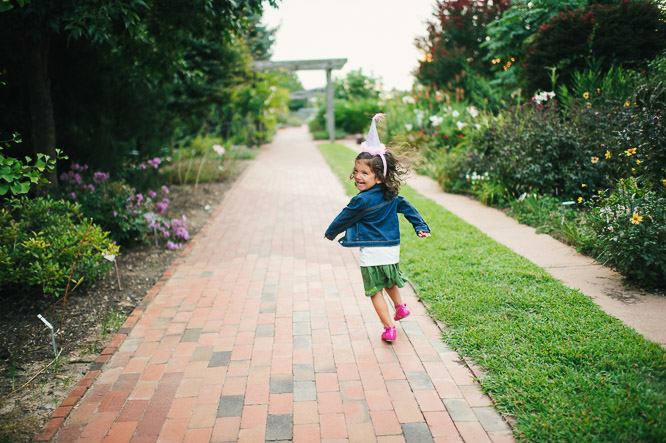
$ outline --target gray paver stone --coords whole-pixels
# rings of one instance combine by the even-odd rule
[[[294,312],[293,313],[293,322],[309,322],[310,320],[310,312],[308,311],[296,311]]]
[[[292,375],[272,375],[270,379],[270,394],[292,393],[294,388],[294,383]]]
[[[181,340],[181,342],[198,342],[200,334],[201,334],[202,330],[201,328],[193,328],[189,329],[186,329],[183,334]]]
[[[294,381],[315,380],[314,369],[313,364],[299,364],[293,366]]]
[[[404,438],[407,443],[416,443],[433,442],[433,438],[428,426],[426,423],[405,423],[401,425]]]
[[[479,407],[477,408],[472,408],[482,426],[488,432],[495,432],[510,431],[510,427],[508,425],[494,407]]]
[[[200,346],[195,348],[189,361],[208,361],[211,359],[213,352],[213,346]]]
[[[298,335],[293,337],[293,349],[297,350],[298,349],[312,349],[312,340],[311,336],[307,335]]]
[[[270,414],[267,416],[266,435],[265,439],[268,441],[283,440],[290,440],[293,438],[292,431],[292,426],[293,418],[291,414],[276,415]]]
[[[311,327],[310,322],[294,322],[292,328],[292,333],[294,336],[307,335],[311,335]]]
[[[432,383],[429,375],[424,371],[406,371],[405,374],[408,380],[412,390],[433,390],[435,389]]]
[[[215,367],[228,366],[231,358],[232,351],[223,351],[219,352],[213,352],[209,362],[208,367]]]
[[[228,396],[221,396],[218,406],[217,413],[216,417],[239,417],[241,416],[244,404],[244,396],[240,395],[232,395]]]
[[[463,399],[442,399],[445,405],[447,411],[451,417],[454,422],[459,422],[478,421],[478,420],[472,409],[467,402]]]
[[[274,337],[274,325],[272,324],[259,324],[261,325],[257,325],[255,332],[255,337]]]
[[[316,386],[315,381],[295,381],[293,389],[293,401],[317,401]]]

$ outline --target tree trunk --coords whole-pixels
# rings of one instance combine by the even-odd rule
[[[25,76],[29,93],[31,120],[31,136],[34,154],[41,153],[49,155],[52,159],[56,158],[54,109],[52,100],[50,80],[48,74],[48,62],[50,43],[50,38],[46,36],[39,40],[24,39],[23,46]],[[44,176],[50,181],[52,186],[57,185],[57,169]]]

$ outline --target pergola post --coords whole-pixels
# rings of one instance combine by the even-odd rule
[[[327,69],[326,72],[327,81],[326,90],[326,122],[327,130],[329,134],[329,140],[331,144],[335,142],[334,98],[332,78],[332,69]]]

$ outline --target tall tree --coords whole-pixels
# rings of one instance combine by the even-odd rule
[[[13,78],[24,79],[24,88],[28,97],[32,124],[27,137],[32,141],[33,151],[53,154],[57,142],[52,89],[58,87],[52,83],[50,57],[54,41],[67,41],[84,40],[102,55],[106,50],[109,58],[134,63],[118,71],[132,74],[134,82],[151,83],[166,79],[171,86],[174,78],[191,79],[201,74],[201,67],[194,67],[196,61],[222,55],[214,49],[206,48],[206,42],[212,40],[219,43],[218,48],[232,43],[234,34],[245,28],[248,17],[262,12],[262,0],[43,0],[39,1],[19,0],[12,2],[4,0],[0,9],[0,37],[3,43],[2,53],[9,53],[14,48],[21,48],[20,61],[7,69],[18,69],[20,73]],[[187,84],[178,85],[189,92]],[[56,181],[55,170],[50,181]],[[270,5],[275,5],[275,0],[269,0]]]
[[[417,78],[422,84],[440,89],[454,90],[465,86],[464,77],[468,75],[490,75],[490,65],[485,61],[488,50],[480,46],[486,37],[486,26],[501,15],[509,6],[511,0],[452,0],[448,1],[437,1],[433,21],[428,22],[428,35],[417,40],[417,47],[424,52],[425,57],[419,64],[416,74]]]

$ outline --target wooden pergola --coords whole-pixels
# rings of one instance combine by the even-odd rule
[[[325,70],[327,79],[326,92],[326,125],[329,135],[329,139],[331,143],[335,141],[334,107],[333,93],[332,72],[333,69],[341,69],[347,61],[347,59],[323,59],[321,60],[307,60],[285,61],[257,61],[253,62],[253,66],[258,70],[286,69],[290,71],[307,70]]]

